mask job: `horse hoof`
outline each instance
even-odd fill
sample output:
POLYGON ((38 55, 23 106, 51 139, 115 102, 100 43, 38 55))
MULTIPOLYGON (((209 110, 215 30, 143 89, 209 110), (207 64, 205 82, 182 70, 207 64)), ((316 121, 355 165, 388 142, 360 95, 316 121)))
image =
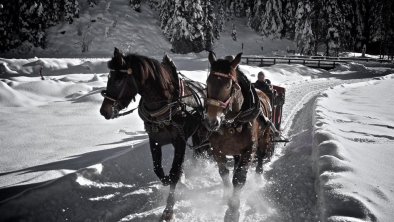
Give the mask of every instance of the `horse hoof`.
POLYGON ((239 222, 239 220, 240 214, 238 210, 235 210, 227 209, 225 214, 224 221, 225 222, 239 222))
POLYGON ((173 211, 172 211, 165 209, 162 215, 162 218, 161 216, 162 221, 167 221, 165 222, 173 220, 174 216, 174 215, 173 211))
POLYGON ((256 167, 256 171, 255 169, 256 174, 263 174, 263 172, 264 172, 262 167, 260 168, 261 167, 256 167))
POLYGON ((169 176, 163 176, 165 177, 159 179, 161 180, 163 186, 169 186, 171 181, 169 176))

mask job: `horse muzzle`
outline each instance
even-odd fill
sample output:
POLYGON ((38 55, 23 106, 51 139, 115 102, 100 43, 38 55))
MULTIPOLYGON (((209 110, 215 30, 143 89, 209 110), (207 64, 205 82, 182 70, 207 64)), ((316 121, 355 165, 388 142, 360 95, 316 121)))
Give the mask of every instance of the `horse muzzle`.
POLYGON ((217 117, 213 118, 206 118, 204 122, 206 124, 204 124, 206 128, 210 131, 218 131, 221 125, 221 118, 217 117))
POLYGON ((120 110, 119 106, 117 102, 113 102, 104 100, 104 101, 100 109, 100 113, 104 118, 108 120, 111 119, 117 118, 119 116, 119 112, 120 110))

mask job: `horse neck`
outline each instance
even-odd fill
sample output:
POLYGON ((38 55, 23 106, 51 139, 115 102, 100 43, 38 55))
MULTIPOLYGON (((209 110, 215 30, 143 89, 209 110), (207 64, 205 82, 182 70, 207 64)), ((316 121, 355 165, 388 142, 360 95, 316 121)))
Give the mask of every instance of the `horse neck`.
MULTIPOLYGON (((175 92, 174 87, 171 86, 170 83, 162 83, 160 78, 148 78, 145 82, 143 86, 141 88, 140 93, 139 93, 145 104, 145 107, 150 110, 154 110, 162 108, 165 105, 172 101, 175 95, 175 92), (164 88, 166 88, 166 90, 162 90, 162 88, 161 84, 163 84, 164 88)), ((169 78, 173 80, 170 75, 169 71, 162 67, 160 67, 160 71, 163 76, 163 78, 169 78)))

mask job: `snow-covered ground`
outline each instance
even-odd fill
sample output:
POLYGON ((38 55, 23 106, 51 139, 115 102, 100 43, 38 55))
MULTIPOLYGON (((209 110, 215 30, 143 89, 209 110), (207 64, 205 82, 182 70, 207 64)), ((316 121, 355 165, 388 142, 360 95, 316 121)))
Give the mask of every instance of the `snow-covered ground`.
POLYGON ((393 203, 394 197, 394 163, 392 159, 394 152, 394 119, 392 111, 394 110, 394 74, 375 80, 354 84, 344 85, 325 91, 317 100, 314 122, 314 147, 313 151, 314 161, 314 170, 316 174, 316 187, 323 220, 336 221, 392 221, 394 217, 394 207, 393 203))
MULTIPOLYGON (((4 71, 0 83, 1 126, 0 173, 1 220, 22 219, 60 221, 69 220, 74 221, 97 220, 120 221, 156 221, 162 212, 168 190, 160 184, 152 170, 152 163, 142 122, 136 114, 110 121, 104 120, 98 112, 102 99, 99 93, 105 86, 107 77, 106 59, 2 59, 4 71), (34 64, 38 60, 43 66, 44 81, 40 79, 37 68, 34 64)), ((256 73, 263 69, 273 83, 284 86, 287 90, 283 126, 284 134, 291 138, 292 142, 284 146, 279 146, 271 163, 266 164, 264 178, 255 178, 254 173, 250 171, 242 200, 241 221, 318 221, 321 209, 330 209, 328 204, 316 204, 325 199, 319 194, 325 187, 315 190, 312 154, 312 132, 313 98, 325 89, 347 82, 358 82, 357 75, 363 78, 378 76, 388 70, 377 71, 354 65, 343 67, 332 73, 297 65, 279 65, 261 68, 242 65, 241 68, 252 81, 256 81, 256 73)), ((222 199, 222 187, 215 163, 200 161, 196 167, 191 161, 191 151, 188 149, 185 167, 185 182, 177 188, 176 221, 222 221, 226 206, 222 199)), ((191 55, 182 57, 174 57, 175 62, 188 77, 200 81, 205 81, 207 74, 207 59, 191 55)), ((169 169, 172 158, 172 147, 164 147, 163 159, 165 168, 169 169)), ((389 201, 393 197, 386 194, 389 201)))
MULTIPOLYGON (((169 189, 161 185, 152 170, 152 162, 142 121, 136 113, 107 122, 99 113, 102 98, 99 92, 105 88, 108 72, 106 65, 115 45, 127 52, 135 52, 159 59, 172 48, 159 29, 155 12, 142 4, 143 13, 137 13, 130 9, 126 0, 101 1, 96 7, 83 10, 73 25, 61 24, 49 29, 47 50, 35 49, 18 57, 40 57, 27 59, 0 59, 0 221, 159 221, 169 189), (88 53, 81 53, 82 36, 93 37, 88 53), (40 80, 40 67, 46 80, 40 80)), ((242 65, 241 68, 252 81, 256 80, 258 71, 263 70, 271 81, 286 88, 286 99, 283 116, 283 134, 292 140, 284 146, 278 145, 273 159, 265 165, 263 178, 256 177, 253 171, 249 172, 241 201, 241 221, 391 221, 393 217, 393 167, 390 147, 393 143, 393 89, 394 83, 393 76, 380 77, 394 72, 389 66, 383 67, 377 63, 366 67, 362 64, 350 63, 329 71, 313 69, 300 65, 277 65, 263 68, 242 65)), ((222 183, 214 163, 200 160, 195 166, 191 160, 191 152, 188 148, 185 165, 185 181, 177 187, 176 221, 223 221, 226 204, 222 199, 222 183)), ((264 39, 246 26, 244 18, 228 21, 220 40, 215 43, 214 49, 218 57, 239 53, 244 42, 244 55, 284 55, 287 47, 294 50, 294 42, 264 39), (237 42, 231 39, 231 30, 233 22, 238 30, 237 42)), ((207 52, 182 55, 170 54, 180 71, 190 78, 205 83, 208 67, 207 52)), ((172 160, 172 146, 165 146, 163 154, 163 163, 168 171, 172 160)))

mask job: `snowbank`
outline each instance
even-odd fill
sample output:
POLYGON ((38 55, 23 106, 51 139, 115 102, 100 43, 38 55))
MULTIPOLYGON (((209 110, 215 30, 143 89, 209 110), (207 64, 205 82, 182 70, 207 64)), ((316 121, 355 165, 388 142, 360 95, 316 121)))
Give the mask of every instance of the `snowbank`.
POLYGON ((392 97, 394 93, 394 74, 377 80, 361 83, 340 86, 326 91, 317 99, 314 121, 314 149, 313 154, 314 162, 314 170, 316 174, 316 188, 321 211, 321 221, 391 221, 394 217, 394 179, 393 175, 394 165, 392 158, 394 154, 394 118, 392 114, 394 107, 394 101, 392 97))

